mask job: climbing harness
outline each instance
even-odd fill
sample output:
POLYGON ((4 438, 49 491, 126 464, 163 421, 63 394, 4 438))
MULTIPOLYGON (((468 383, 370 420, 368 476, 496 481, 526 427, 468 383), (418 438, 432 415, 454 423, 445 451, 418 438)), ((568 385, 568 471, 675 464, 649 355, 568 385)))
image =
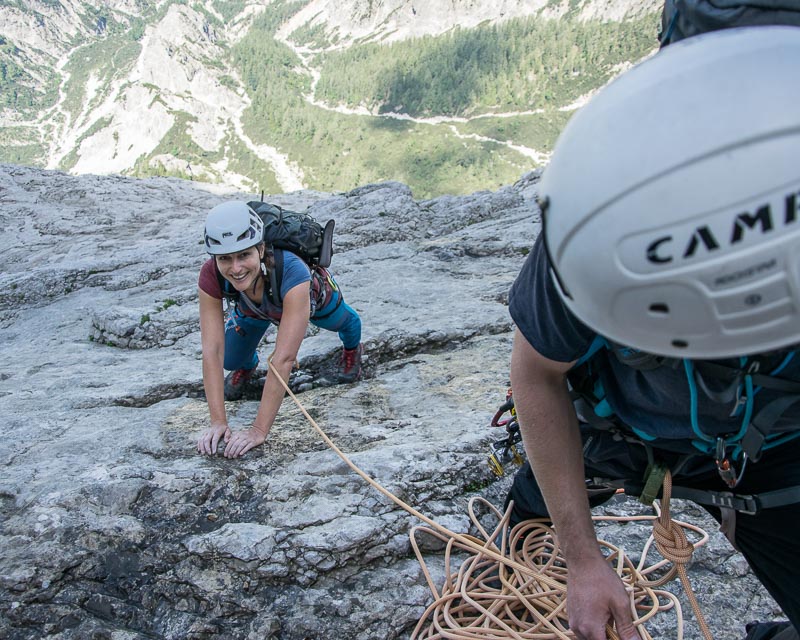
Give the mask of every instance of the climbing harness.
POLYGON ((763 452, 800 435, 800 430, 782 432, 774 428, 788 409, 800 402, 800 383, 778 377, 798 352, 794 349, 738 359, 738 367, 714 361, 696 361, 658 356, 621 346, 599 336, 567 375, 578 418, 594 428, 608 431, 644 447, 650 462, 642 482, 597 478, 596 483, 622 487, 630 495, 638 495, 641 502, 650 505, 658 495, 667 467, 655 456, 658 445, 648 433, 623 423, 614 413, 606 398, 600 376, 601 367, 608 366, 607 358, 615 358, 633 369, 649 372, 660 367, 683 368, 689 389, 689 420, 694 436, 692 442, 693 452, 685 455, 670 470, 676 474, 691 457, 708 456, 713 460, 719 476, 730 491, 716 491, 674 487, 673 496, 720 509, 721 530, 735 548, 736 513, 754 514, 763 508, 780 506, 800 502, 800 485, 754 495, 733 493, 744 476, 749 460, 758 461, 763 452), (730 416, 739 419, 739 428, 734 432, 723 435, 708 434, 701 427, 698 412, 700 392, 714 402, 731 407, 730 416), (780 392, 779 396, 755 411, 754 399, 764 388, 780 392))
MULTIPOLYGON (((758 461, 764 451, 800 436, 800 430, 781 431, 775 428, 786 412, 800 402, 800 382, 778 377, 798 352, 794 349, 768 354, 738 358, 738 367, 714 361, 697 361, 657 356, 618 345, 599 335, 567 375, 578 419, 595 428, 613 432, 643 445, 652 459, 653 448, 658 446, 653 437, 645 431, 623 423, 614 413, 606 398, 599 371, 609 363, 602 358, 615 358, 631 368, 642 371, 651 371, 661 367, 682 368, 686 377, 689 394, 689 412, 687 417, 692 429, 694 455, 706 455, 713 459, 720 477, 732 491, 741 481, 749 460, 758 461), (701 392, 712 401, 731 408, 730 417, 739 418, 738 427, 734 432, 721 435, 705 433, 699 419, 699 401, 701 392), (755 398, 764 389, 782 394, 755 411, 755 398), (710 380, 717 381, 713 389, 710 380)), ((795 501, 800 501, 800 490, 793 493, 795 501)))
MULTIPOLYGON (((483 499, 478 499, 497 516, 500 525, 491 533, 487 532, 475 514, 473 498, 469 506, 470 518, 483 539, 453 532, 399 499, 358 467, 337 447, 311 416, 276 369, 270 356, 267 361, 271 371, 320 437, 353 471, 384 496, 427 525, 414 527, 411 533, 411 542, 434 598, 415 629, 412 638, 447 638, 455 640, 490 640, 534 638, 562 640, 575 637, 569 632, 565 607, 567 570, 554 529, 544 521, 528 520, 509 530, 509 522, 513 504, 503 514, 483 499), (442 590, 437 589, 420 552, 416 537, 421 532, 445 542, 446 577, 442 590), (457 551, 472 553, 455 575, 450 566, 457 551)), ((653 534, 644 546, 638 565, 620 549, 601 540, 597 541, 607 552, 607 559, 630 592, 633 620, 644 640, 653 640, 643 625, 659 612, 675 609, 678 640, 683 639, 683 621, 679 601, 674 595, 658 588, 679 574, 688 595, 691 591, 685 569, 694 549, 704 544, 709 536, 700 528, 670 518, 671 476, 666 471, 660 510, 656 507, 657 516, 635 516, 621 519, 628 521, 651 520, 654 527, 653 534), (653 541, 665 559, 646 567, 646 560, 653 541), (689 543, 684 530, 693 531, 698 540, 689 543), (655 577, 670 561, 674 566, 659 577, 655 577)), ((693 593, 689 597, 706 640, 712 639, 693 593)), ((620 640, 613 627, 606 625, 606 634, 612 640, 620 640)), ((616 518, 597 516, 596 521, 616 518)))
POLYGON ((506 431, 506 437, 492 442, 490 446, 490 453, 488 457, 488 463, 491 470, 496 476, 501 477, 505 474, 504 463, 511 462, 520 467, 524 461, 522 454, 516 445, 521 445, 521 435, 511 388, 507 392, 505 401, 496 412, 490 423, 490 427, 504 427, 506 431), (510 417, 502 418, 508 412, 510 417))

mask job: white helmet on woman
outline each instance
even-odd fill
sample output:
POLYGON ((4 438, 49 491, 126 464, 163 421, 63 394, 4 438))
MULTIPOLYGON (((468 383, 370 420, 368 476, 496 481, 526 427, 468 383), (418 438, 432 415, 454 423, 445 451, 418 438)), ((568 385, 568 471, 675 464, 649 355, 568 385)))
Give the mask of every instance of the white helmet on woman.
POLYGON ((764 352, 800 343, 800 84, 800 27, 755 27, 715 32, 674 43, 612 82, 574 116, 557 142, 540 187, 546 244, 560 296, 571 311, 589 327, 614 341, 655 354, 694 358, 720 358, 764 352))
POLYGON ((208 214, 205 227, 205 242, 208 254, 219 255, 232 253, 252 247, 263 241, 264 227, 261 219, 246 202, 236 201, 229 201, 216 206, 208 214))

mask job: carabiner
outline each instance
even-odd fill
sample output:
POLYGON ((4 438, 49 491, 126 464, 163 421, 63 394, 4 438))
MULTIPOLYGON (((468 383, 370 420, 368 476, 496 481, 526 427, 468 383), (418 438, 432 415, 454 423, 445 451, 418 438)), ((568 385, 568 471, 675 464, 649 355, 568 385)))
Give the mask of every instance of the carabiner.
POLYGON ((715 462, 719 475, 729 488, 734 489, 739 483, 743 475, 748 459, 746 454, 744 454, 741 469, 738 473, 735 466, 728 456, 726 450, 726 444, 724 438, 718 436, 716 444, 715 462))

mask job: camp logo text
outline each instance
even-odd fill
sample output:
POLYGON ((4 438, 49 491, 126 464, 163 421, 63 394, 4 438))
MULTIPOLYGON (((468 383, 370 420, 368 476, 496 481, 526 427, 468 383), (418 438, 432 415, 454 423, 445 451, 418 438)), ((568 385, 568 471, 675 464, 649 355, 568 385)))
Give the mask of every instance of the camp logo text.
POLYGON ((749 234, 758 233, 764 235, 797 222, 800 218, 800 191, 794 191, 784 196, 782 206, 768 202, 754 208, 754 212, 747 211, 737 214, 729 224, 724 235, 713 231, 709 225, 704 225, 694 228, 686 239, 668 234, 656 238, 646 247, 646 260, 652 264, 661 265, 672 263, 675 259, 686 260, 692 258, 700 252, 711 253, 726 247, 732 247, 742 242, 749 234), (780 208, 784 210, 781 218, 779 212, 780 208))

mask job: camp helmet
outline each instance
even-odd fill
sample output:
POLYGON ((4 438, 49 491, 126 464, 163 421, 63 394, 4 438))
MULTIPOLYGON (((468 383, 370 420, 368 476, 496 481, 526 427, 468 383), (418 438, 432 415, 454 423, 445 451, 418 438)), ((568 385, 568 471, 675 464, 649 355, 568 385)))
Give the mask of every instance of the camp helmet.
POLYGON ((263 241, 264 229, 262 220, 245 202, 237 201, 229 201, 218 205, 211 209, 207 217, 205 228, 205 243, 208 253, 212 255, 219 255, 232 253, 252 247, 263 241))
POLYGON ((800 135, 800 28, 772 26, 725 30, 697 36, 669 46, 615 79, 575 114, 558 139, 540 185, 539 197, 543 212, 545 243, 557 289, 566 306, 586 325, 613 341, 654 354, 701 359, 731 357, 780 349, 800 342, 800 163, 797 158, 800 135))

